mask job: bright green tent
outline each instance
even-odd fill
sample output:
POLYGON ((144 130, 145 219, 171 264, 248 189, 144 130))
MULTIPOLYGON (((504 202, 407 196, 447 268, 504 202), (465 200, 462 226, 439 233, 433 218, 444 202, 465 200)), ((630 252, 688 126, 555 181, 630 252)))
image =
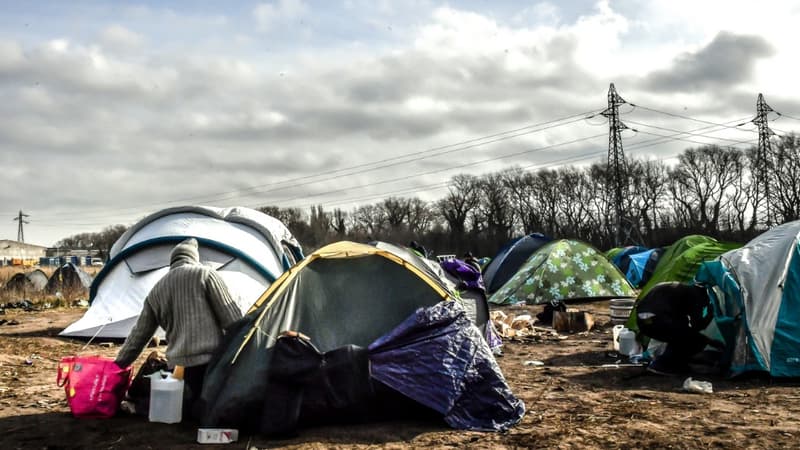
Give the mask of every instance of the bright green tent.
POLYGON ((651 278, 646 285, 642 288, 638 298, 642 298, 652 287, 661 282, 677 281, 687 283, 692 281, 701 263, 712 260, 723 253, 741 247, 741 244, 721 242, 711 237, 700 235, 690 235, 682 238, 671 245, 660 259, 651 278))
MULTIPOLYGON (((663 282, 676 282, 689 283, 693 281, 698 269, 703 262, 712 261, 725 252, 741 247, 738 243, 721 242, 711 237, 700 235, 689 235, 675 242, 669 247, 661 258, 651 278, 638 295, 638 299, 642 298, 657 284, 663 282)), ((634 307, 627 322, 626 327, 638 333, 638 326, 636 318, 636 308, 634 307)))
POLYGON ((547 244, 532 254, 511 279, 492 295, 489 301, 496 304, 526 303, 531 304, 555 303, 568 300, 634 297, 635 292, 621 272, 601 253, 588 244, 574 240, 558 240, 547 244))

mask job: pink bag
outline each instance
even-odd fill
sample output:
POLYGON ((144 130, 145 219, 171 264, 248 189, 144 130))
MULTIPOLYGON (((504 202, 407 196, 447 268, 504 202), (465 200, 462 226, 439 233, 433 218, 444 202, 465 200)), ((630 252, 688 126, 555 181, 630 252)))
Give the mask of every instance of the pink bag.
POLYGON ((81 418, 108 418, 114 416, 125 394, 130 382, 131 368, 122 369, 115 363, 113 359, 100 356, 70 356, 62 358, 58 365, 57 383, 59 387, 64 387, 68 403, 74 416, 81 418))

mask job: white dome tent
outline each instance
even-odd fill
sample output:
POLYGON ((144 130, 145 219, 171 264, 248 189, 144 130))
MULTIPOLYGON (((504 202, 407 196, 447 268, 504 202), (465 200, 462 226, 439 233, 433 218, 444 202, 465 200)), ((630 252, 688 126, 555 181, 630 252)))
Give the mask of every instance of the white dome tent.
POLYGON ((169 271, 170 253, 174 245, 189 237, 197 238, 201 262, 216 269, 225 281, 233 297, 244 313, 251 306, 276 278, 303 256, 301 248, 286 226, 277 219, 252 209, 243 207, 221 208, 202 206, 185 206, 161 210, 141 220, 124 233, 114 244, 105 267, 95 278, 90 288, 90 307, 81 319, 73 323, 61 332, 60 336, 85 337, 126 338, 140 314, 146 296, 154 285, 169 271))

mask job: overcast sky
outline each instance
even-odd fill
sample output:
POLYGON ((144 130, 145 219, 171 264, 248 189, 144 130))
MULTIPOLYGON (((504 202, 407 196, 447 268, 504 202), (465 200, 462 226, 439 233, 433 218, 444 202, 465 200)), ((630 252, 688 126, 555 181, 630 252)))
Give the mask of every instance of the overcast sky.
POLYGON ((445 194, 449 178, 460 173, 481 174, 519 165, 527 170, 602 161, 607 153, 607 121, 597 113, 606 107, 610 82, 629 104, 620 106, 623 121, 632 129, 622 133, 626 156, 667 160, 685 148, 707 143, 746 146, 758 140, 751 122, 758 92, 783 116, 770 123, 779 135, 799 128, 800 98, 797 44, 800 40, 800 2, 704 1, 653 0, 524 2, 479 0, 450 2, 357 0, 343 1, 282 0, 265 2, 165 1, 122 2, 4 1, 0 14, 0 159, 3 187, 0 191, 0 239, 17 239, 17 211, 28 213, 25 242, 48 246, 67 236, 120 223, 129 225, 148 213, 176 205, 308 207, 316 203, 329 210, 376 202, 390 195, 436 200, 445 194))

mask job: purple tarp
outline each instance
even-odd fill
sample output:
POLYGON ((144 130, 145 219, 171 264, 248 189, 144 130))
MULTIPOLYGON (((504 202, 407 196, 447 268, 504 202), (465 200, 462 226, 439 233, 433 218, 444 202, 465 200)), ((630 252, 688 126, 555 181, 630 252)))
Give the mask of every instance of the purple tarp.
POLYGON ((459 259, 453 259, 449 260, 443 261, 441 263, 442 268, 452 275, 456 277, 465 284, 468 289, 473 289, 485 292, 485 286, 481 272, 471 265, 459 259))
POLYGON ((443 414, 445 420, 450 426, 460 429, 503 431, 518 423, 524 415, 525 409, 523 402, 514 396, 506 382, 490 349, 480 332, 468 319, 462 306, 456 302, 446 301, 427 308, 420 308, 401 324, 369 346, 372 377, 407 396, 443 414))

